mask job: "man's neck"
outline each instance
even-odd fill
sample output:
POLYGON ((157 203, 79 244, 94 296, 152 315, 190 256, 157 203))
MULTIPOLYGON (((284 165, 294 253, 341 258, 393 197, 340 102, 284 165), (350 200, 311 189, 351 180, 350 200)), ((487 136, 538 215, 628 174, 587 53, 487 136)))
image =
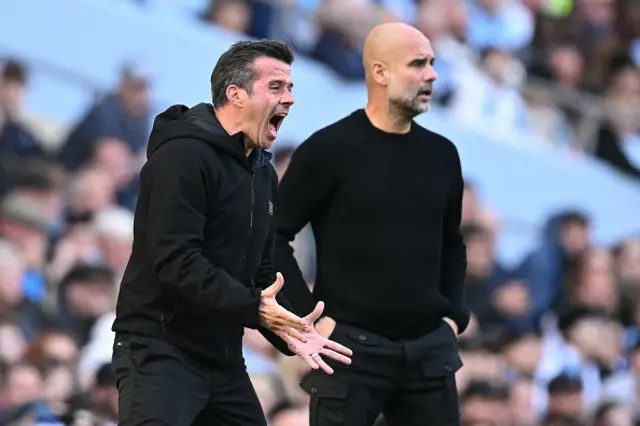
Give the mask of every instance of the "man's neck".
MULTIPOLYGON (((233 135, 242 132, 242 121, 235 113, 235 112, 226 107, 223 107, 218 109, 214 109, 215 116, 220 124, 229 135, 233 135)), ((245 153, 248 158, 253 149, 253 145, 249 138, 244 134, 244 143, 245 153)))
POLYGON ((390 109, 388 105, 382 106, 373 102, 369 102, 365 108, 365 112, 373 125, 384 132, 398 134, 407 134, 411 129, 411 120, 396 113, 390 109))

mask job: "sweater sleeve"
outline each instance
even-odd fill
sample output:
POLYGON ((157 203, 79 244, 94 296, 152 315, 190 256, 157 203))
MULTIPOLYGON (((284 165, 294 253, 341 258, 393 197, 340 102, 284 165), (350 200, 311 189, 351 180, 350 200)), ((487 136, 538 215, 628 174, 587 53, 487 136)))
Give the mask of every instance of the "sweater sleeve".
POLYGON ((466 248, 460 230, 462 207, 462 198, 464 186, 459 156, 454 146, 454 155, 452 167, 454 171, 453 182, 449 191, 443 222, 443 229, 441 263, 441 276, 439 288, 441 294, 449 299, 449 311, 444 315, 455 321, 461 334, 468 325, 470 318, 470 312, 465 302, 464 291, 464 285, 466 273, 466 248))
POLYGON ((285 281, 283 292, 297 314, 304 316, 315 309, 316 301, 304 278, 301 270, 294 256, 294 251, 291 245, 296 236, 313 218, 316 213, 330 196, 335 185, 335 180, 332 176, 332 171, 336 168, 331 162, 330 152, 325 148, 328 142, 320 133, 316 133, 298 147, 292 157, 287 170, 280 184, 276 206, 276 229, 275 262, 276 268, 283 274, 285 281))

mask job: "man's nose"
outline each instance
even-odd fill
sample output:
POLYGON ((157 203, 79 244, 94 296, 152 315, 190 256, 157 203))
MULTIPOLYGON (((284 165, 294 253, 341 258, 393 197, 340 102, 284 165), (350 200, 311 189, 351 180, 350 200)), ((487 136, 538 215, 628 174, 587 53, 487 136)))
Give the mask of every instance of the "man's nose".
POLYGON ((281 100, 281 103, 284 104, 289 105, 289 106, 294 104, 295 102, 295 100, 291 92, 287 90, 281 100))
POLYGON ((434 82, 437 78, 437 73, 434 68, 431 68, 425 73, 424 78, 426 82, 434 82))

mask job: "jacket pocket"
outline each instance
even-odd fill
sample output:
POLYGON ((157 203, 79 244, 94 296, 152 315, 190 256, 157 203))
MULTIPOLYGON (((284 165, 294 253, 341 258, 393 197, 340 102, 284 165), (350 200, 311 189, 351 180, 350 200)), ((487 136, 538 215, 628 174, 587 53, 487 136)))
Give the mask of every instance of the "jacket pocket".
POLYGON ((150 354, 150 345, 146 337, 134 335, 117 335, 113 345, 112 358, 111 366, 116 379, 116 385, 118 390, 125 381, 133 381, 135 376, 147 361, 150 354))
POLYGON ((308 373, 307 375, 300 384, 301 388, 311 397, 328 399, 345 400, 348 394, 350 386, 350 378, 342 375, 328 375, 323 372, 315 370, 308 373))

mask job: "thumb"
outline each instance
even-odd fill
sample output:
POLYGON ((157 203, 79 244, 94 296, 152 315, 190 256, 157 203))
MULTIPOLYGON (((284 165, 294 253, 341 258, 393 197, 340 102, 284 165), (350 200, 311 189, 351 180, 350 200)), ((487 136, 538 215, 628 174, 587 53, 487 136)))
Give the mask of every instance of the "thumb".
POLYGON ((276 279, 274 283, 262 292, 263 296, 271 297, 275 297, 283 287, 284 281, 282 274, 278 272, 276 275, 276 279))
POLYGON ((321 301, 317 303, 317 304, 313 311, 308 315, 307 314, 306 318, 309 322, 309 324, 311 324, 315 323, 315 321, 319 319, 322 314, 324 310, 324 302, 321 301))

